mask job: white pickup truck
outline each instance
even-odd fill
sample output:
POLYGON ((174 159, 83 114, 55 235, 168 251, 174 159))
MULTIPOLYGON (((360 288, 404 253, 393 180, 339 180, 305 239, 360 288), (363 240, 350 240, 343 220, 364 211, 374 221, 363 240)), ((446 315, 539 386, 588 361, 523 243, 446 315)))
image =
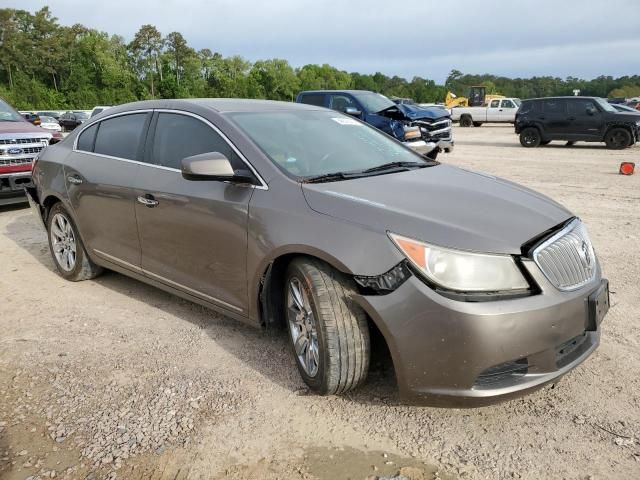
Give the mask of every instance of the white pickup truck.
POLYGON ((516 112, 521 104, 521 100, 517 98, 504 98, 500 99, 491 99, 487 106, 469 107, 455 107, 451 109, 451 117, 452 121, 459 121, 461 127, 481 126, 484 122, 501 123, 514 123, 516 112))

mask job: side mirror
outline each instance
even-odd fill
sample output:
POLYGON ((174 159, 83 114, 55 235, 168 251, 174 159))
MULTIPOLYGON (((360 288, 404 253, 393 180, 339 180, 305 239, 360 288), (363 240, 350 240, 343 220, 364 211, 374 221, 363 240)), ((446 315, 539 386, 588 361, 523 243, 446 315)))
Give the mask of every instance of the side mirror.
POLYGON ((586 113, 591 116, 596 114, 597 112, 596 108, 593 106, 588 106, 586 109, 586 113))
POLYGON ((237 183, 254 183, 254 179, 250 172, 246 170, 241 170, 235 171, 227 157, 221 153, 217 152, 209 152, 184 158, 181 162, 181 169, 183 178, 194 181, 229 181, 237 183))
POLYGON ((362 112, 356 108, 352 107, 348 107, 345 109, 345 113, 349 115, 357 117, 361 116, 362 112))

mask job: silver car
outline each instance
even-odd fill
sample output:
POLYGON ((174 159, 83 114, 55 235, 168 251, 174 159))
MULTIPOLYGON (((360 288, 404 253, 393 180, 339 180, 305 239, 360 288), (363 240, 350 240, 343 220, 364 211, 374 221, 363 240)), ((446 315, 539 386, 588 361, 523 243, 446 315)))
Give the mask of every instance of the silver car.
POLYGON ((391 355, 400 391, 409 400, 439 405, 477 406, 518 396, 555 381, 586 359, 599 344, 601 322, 609 306, 608 288, 584 224, 558 203, 515 183, 441 164, 418 154, 396 140, 351 117, 319 107, 301 104, 248 100, 207 99, 147 101, 115 107, 84 123, 62 142, 43 151, 34 167, 34 188, 28 188, 29 200, 47 230, 52 256, 60 275, 72 281, 94 278, 106 267, 262 328, 286 327, 298 369, 305 382, 320 394, 343 394, 366 380, 374 335, 381 335, 391 355))

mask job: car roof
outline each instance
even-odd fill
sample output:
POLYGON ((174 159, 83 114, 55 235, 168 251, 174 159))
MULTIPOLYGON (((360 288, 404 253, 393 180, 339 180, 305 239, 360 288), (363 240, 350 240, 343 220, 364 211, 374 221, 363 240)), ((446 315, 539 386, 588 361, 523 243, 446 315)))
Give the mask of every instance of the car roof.
POLYGON ((596 99, 601 97, 589 96, 554 96, 552 97, 545 97, 531 98, 523 100, 521 101, 539 101, 550 100, 555 99, 553 100, 566 99, 587 99, 591 100, 596 99))
POLYGON ((370 94, 375 94, 376 92, 369 91, 365 90, 351 90, 348 89, 344 90, 309 90, 300 92, 299 94, 304 94, 315 93, 319 94, 328 93, 336 93, 357 94, 363 94, 361 93, 370 94))
POLYGON ((210 98, 199 98, 195 99, 169 99, 140 101, 109 108, 110 114, 114 114, 133 110, 152 109, 186 109, 195 106, 208 108, 219 113, 232 112, 256 112, 279 111, 293 110, 297 111, 304 110, 325 110, 321 107, 291 102, 266 100, 248 99, 210 98))

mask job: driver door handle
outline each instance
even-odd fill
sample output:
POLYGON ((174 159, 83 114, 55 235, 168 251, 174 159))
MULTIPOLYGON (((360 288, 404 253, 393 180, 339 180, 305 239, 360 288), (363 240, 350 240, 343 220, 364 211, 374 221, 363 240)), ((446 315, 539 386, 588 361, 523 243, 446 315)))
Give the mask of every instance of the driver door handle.
POLYGON ((137 202, 148 207, 148 208, 152 208, 158 205, 160 203, 152 196, 154 195, 147 194, 146 195, 137 197, 137 202))

